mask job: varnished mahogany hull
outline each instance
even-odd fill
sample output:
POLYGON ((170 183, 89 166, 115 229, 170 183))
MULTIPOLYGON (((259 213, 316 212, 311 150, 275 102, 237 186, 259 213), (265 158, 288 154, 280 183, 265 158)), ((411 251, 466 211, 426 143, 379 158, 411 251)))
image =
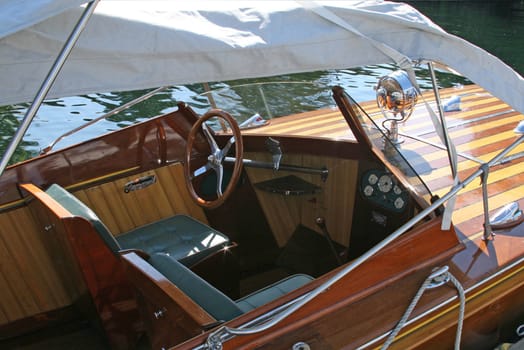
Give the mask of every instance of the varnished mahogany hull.
MULTIPOLYGON (((276 228, 288 221, 315 229, 312 216, 319 207, 318 197, 282 202, 253 189, 251 184, 268 176, 265 170, 249 169, 245 171, 242 190, 246 194, 235 196, 216 212, 206 212, 191 202, 184 188, 180 170, 187 136, 196 115, 181 104, 178 111, 9 168, 0 180, 1 201, 0 236, 3 263, 12 267, 1 276, 8 287, 0 292, 0 329, 6 337, 19 334, 11 326, 22 320, 30 320, 72 306, 86 291, 79 269, 65 267, 56 260, 73 263, 75 254, 58 235, 50 237, 42 224, 45 220, 29 210, 26 204, 28 195, 17 187, 22 183, 32 183, 42 188, 54 183, 62 184, 91 206, 116 235, 136 227, 175 213, 186 213, 226 232, 233 238, 246 234, 230 217, 256 217, 257 225, 271 231, 277 246, 283 246, 289 237, 289 229, 279 233, 276 228), (127 197, 122 194, 122 185, 138 176, 156 174, 160 187, 153 187, 127 197), (246 200, 258 204, 246 206, 246 200)), ((522 259, 523 225, 498 233, 493 241, 482 241, 482 206, 479 186, 469 186, 458 196, 452 231, 440 231, 439 218, 423 223, 405 234, 388 248, 359 267, 280 324, 260 334, 236 337, 223 344, 226 349, 246 348, 285 349, 300 341, 309 343, 312 348, 332 349, 355 348, 387 333, 398 321, 422 282, 433 268, 446 265, 467 291, 466 316, 463 335, 463 348, 485 348, 507 336, 524 313, 522 259)), ((376 163, 376 159, 356 142, 339 112, 330 110, 272 120, 268 128, 246 131, 244 137, 245 150, 254 158, 266 157, 264 143, 267 136, 277 137, 288 160, 295 165, 321 167, 325 163, 334 169, 323 188, 329 192, 322 199, 329 229, 338 243, 351 246, 351 229, 362 219, 349 215, 359 195, 355 187, 359 168, 365 162, 376 163), (307 125, 309 118, 327 121, 331 129, 320 135, 307 125)), ((473 95, 464 100, 468 108, 453 117, 470 124, 454 128, 459 150, 483 159, 511 141, 511 121, 523 118, 498 101, 481 102, 480 96, 473 95), (478 117, 484 113, 497 113, 486 120, 494 126, 486 127, 478 117), (493 139, 492 130, 498 131, 499 138, 493 139), (475 132, 465 132, 466 126, 474 128, 475 132)), ((404 328, 393 348, 443 349, 452 347, 457 320, 456 290, 448 285, 426 292, 413 313, 417 316, 440 304, 445 304, 404 328)), ((493 209, 512 199, 524 204, 524 192, 521 185, 524 170, 519 159, 494 168, 488 180, 493 209)), ((335 270, 281 299, 234 320, 228 325, 237 326, 319 285, 333 275, 335 270)), ((451 180, 436 167, 432 173, 422 175, 431 189, 442 195, 449 186, 451 180)), ((461 158, 458 170, 461 178, 470 174, 477 166, 461 158)), ((207 150, 205 141, 198 137, 193 158, 205 157, 207 150)), ((205 334, 175 348, 190 348, 205 342, 205 334)), ((421 152, 434 152, 431 146, 413 146, 408 142, 404 147, 421 152)), ((425 129, 421 122, 405 126, 412 131, 425 129)), ((436 163, 444 166, 446 159, 435 152, 436 163)), ((466 91, 484 93, 476 87, 468 87, 466 91)), ((303 176, 309 181, 321 183, 316 177, 303 176)), ((383 342, 382 338, 368 347, 375 348, 383 342)), ((169 325, 161 330, 169 335, 169 325)))

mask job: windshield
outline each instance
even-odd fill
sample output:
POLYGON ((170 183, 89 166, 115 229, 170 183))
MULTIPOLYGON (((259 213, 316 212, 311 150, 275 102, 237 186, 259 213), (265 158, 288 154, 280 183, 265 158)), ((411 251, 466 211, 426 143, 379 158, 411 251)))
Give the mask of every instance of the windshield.
POLYGON ((349 94, 344 93, 348 107, 352 109, 352 115, 357 119, 358 123, 356 133, 362 132, 366 135, 358 141, 368 143, 371 149, 385 164, 388 169, 397 176, 404 186, 410 188, 425 200, 426 204, 431 202, 431 192, 420 176, 419 171, 425 172, 430 170, 430 166, 422 156, 411 147, 413 139, 409 141, 398 139, 395 141, 391 139, 391 132, 384 127, 391 121, 386 114, 381 112, 369 102, 367 104, 373 112, 368 114, 362 106, 357 103, 349 94))

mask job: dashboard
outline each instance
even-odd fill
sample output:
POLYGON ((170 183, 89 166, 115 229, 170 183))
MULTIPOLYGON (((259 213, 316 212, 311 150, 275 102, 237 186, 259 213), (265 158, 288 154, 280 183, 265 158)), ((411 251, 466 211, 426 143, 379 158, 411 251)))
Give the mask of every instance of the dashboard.
POLYGON ((362 176, 360 182, 360 191, 364 199, 371 203, 389 211, 400 213, 406 209, 408 202, 408 193, 398 182, 392 174, 386 171, 376 169, 372 169, 365 172, 362 176))

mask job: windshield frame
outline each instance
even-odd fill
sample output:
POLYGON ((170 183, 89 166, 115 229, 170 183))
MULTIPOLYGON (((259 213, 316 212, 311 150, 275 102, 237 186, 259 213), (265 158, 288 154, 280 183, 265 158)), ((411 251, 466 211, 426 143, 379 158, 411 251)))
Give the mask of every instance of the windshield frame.
POLYGON ((337 86, 333 88, 333 95, 337 104, 358 142, 370 151, 403 185, 407 189, 411 192, 418 205, 423 209, 427 207, 432 203, 434 199, 430 189, 410 163, 404 156, 399 147, 392 142, 383 129, 379 127, 375 121, 370 116, 342 87, 337 86))

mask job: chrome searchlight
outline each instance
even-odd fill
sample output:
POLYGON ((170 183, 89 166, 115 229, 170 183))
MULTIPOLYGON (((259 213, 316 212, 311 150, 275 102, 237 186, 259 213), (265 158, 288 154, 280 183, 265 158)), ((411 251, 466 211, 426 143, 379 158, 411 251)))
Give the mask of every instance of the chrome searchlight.
POLYGON ((414 86, 412 85, 407 73, 402 70, 397 70, 379 79, 376 89, 376 100, 378 105, 386 119, 382 124, 388 131, 390 140, 396 145, 402 143, 398 135, 398 124, 406 121, 412 113, 417 101, 418 95, 414 86))

